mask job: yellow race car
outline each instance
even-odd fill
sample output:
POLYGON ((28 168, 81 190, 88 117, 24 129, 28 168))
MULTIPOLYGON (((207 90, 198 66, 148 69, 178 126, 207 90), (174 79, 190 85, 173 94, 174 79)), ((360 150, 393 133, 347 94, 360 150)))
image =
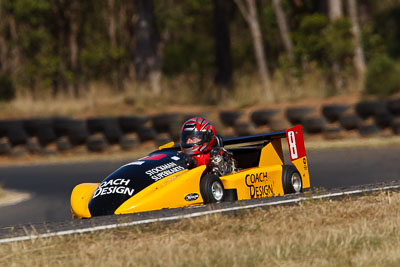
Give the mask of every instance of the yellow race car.
POLYGON ((218 152, 211 156, 211 167, 205 165, 188 169, 185 157, 180 151, 179 146, 172 142, 161 147, 156 151, 141 159, 124 165, 112 173, 100 183, 85 183, 77 185, 73 190, 71 197, 71 210, 75 218, 89 218, 95 216, 115 214, 123 214, 206 204, 216 202, 243 200, 254 198, 272 197, 293 193, 298 193, 310 187, 309 173, 303 137, 302 129, 299 125, 284 131, 232 138, 223 140, 223 146, 219 148, 218 152), (292 164, 285 165, 281 138, 286 138, 289 149, 289 153, 292 164))

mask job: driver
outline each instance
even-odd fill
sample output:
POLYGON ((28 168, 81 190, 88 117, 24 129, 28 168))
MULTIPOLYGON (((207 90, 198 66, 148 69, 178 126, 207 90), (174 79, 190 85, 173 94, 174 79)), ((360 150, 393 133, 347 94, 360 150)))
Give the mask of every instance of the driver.
POLYGON ((193 117, 185 122, 182 127, 181 132, 181 146, 182 152, 186 155, 185 159, 189 168, 192 168, 206 164, 208 166, 210 162, 210 152, 213 147, 218 143, 214 128, 212 124, 207 120, 203 118, 199 117, 193 117))

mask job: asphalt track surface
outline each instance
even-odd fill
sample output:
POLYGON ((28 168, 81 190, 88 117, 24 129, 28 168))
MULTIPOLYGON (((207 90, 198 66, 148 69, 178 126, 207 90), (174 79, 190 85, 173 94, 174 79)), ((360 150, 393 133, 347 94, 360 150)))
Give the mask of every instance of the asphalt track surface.
MULTIPOLYGON (((4 167, 0 167, 0 182, 5 188, 31 192, 33 197, 28 201, 6 207, 0 207, 0 227, 22 224, 62 221, 71 219, 69 204, 70 193, 75 185, 84 182, 99 182, 115 169, 129 161, 121 161, 60 164, 4 167)), ((400 181, 400 146, 394 147, 374 148, 340 149, 307 151, 312 188, 324 188, 328 189, 355 186, 387 181, 400 181)))

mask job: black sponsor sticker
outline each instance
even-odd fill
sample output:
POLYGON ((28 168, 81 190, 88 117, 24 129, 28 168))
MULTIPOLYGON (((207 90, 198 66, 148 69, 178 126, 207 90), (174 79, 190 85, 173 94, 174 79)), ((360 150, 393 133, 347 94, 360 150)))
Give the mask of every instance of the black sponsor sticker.
POLYGON ((304 170, 308 170, 307 161, 305 157, 303 159, 304 170))
POLYGON ((262 173, 251 174, 247 174, 245 177, 245 182, 250 191, 250 194, 251 198, 261 198, 265 197, 274 196, 273 188, 273 184, 267 183, 268 181, 268 177, 267 172, 260 172, 262 173))
POLYGON ((185 198, 186 201, 194 201, 198 199, 199 197, 200 196, 196 193, 192 193, 185 196, 185 198))

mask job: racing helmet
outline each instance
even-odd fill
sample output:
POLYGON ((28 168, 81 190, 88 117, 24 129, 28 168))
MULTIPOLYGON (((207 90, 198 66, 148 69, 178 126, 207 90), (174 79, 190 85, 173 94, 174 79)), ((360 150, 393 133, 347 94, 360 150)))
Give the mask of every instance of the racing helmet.
POLYGON ((199 117, 193 117, 185 122, 182 127, 181 132, 181 148, 184 153, 188 155, 197 155, 197 154, 209 152, 212 148, 216 141, 215 129, 211 123, 207 120, 203 118, 199 117))

